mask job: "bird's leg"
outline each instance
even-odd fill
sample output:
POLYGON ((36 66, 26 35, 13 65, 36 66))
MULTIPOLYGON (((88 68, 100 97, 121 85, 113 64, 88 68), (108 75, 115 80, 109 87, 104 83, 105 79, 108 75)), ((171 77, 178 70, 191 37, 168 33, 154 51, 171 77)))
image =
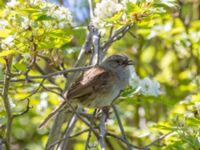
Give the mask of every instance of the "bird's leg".
POLYGON ((109 119, 109 116, 110 112, 109 114, 110 108, 110 106, 107 106, 102 108, 102 113, 106 114, 105 115, 105 121, 106 123, 107 119, 109 119))

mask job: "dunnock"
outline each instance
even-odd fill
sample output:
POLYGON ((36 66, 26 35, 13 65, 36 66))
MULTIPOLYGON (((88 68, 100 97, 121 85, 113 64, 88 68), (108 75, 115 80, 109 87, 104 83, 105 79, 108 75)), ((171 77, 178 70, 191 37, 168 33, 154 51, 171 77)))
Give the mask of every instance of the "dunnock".
POLYGON ((44 125, 47 121, 63 107, 66 101, 74 103, 77 103, 87 107, 98 108, 102 108, 108 106, 110 106, 114 100, 115 99, 119 96, 121 91, 125 88, 126 85, 128 85, 129 79, 130 74, 128 66, 132 65, 132 61, 128 59, 128 57, 124 55, 112 55, 104 60, 102 63, 97 66, 86 71, 83 75, 68 91, 65 96, 66 100, 56 109, 41 123, 40 127, 44 125))

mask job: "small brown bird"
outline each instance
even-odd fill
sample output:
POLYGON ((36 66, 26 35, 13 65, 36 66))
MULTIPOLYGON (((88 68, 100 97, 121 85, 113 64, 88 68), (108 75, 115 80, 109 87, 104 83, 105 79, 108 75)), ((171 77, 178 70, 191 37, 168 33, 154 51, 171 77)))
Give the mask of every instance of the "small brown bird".
POLYGON ((68 101, 72 103, 80 104, 87 107, 98 108, 102 108, 108 106, 110 106, 115 99, 119 96, 121 92, 125 87, 127 85, 128 85, 130 73, 128 66, 132 65, 132 61, 128 59, 128 57, 124 55, 112 55, 106 59, 100 64, 97 66, 86 71, 80 79, 70 88, 65 96, 66 100, 56 109, 46 118, 40 126, 43 126, 52 116, 58 112, 58 108, 60 110, 66 101, 68 101))

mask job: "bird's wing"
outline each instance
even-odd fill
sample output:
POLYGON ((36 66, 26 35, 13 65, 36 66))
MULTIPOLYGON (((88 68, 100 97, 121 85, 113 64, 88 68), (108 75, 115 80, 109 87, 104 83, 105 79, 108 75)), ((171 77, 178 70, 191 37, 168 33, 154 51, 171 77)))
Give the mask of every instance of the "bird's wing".
POLYGON ((71 87, 68 92, 67 97, 67 98, 71 100, 72 99, 77 99, 90 96, 92 94, 95 92, 99 92, 100 91, 102 92, 106 90, 112 86, 114 85, 112 84, 114 81, 116 79, 112 72, 108 71, 101 67, 96 67, 91 69, 90 69, 83 74, 82 78, 71 87), (112 83, 110 83, 111 81, 112 83))

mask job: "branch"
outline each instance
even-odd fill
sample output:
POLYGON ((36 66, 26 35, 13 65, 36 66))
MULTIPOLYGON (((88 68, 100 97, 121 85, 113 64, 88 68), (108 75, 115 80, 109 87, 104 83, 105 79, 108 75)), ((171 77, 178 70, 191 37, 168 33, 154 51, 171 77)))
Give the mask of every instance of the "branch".
POLYGON ((101 61, 103 57, 103 54, 100 48, 100 35, 98 29, 96 28, 92 25, 90 26, 90 30, 92 33, 92 41, 94 48, 92 59, 92 60, 91 64, 94 65, 98 65, 101 61))
MULTIPOLYGON (((92 134, 91 129, 90 127, 90 130, 89 130, 86 142, 85 146, 85 150, 87 150, 88 146, 89 148, 89 143, 91 136, 91 132, 92 134)), ((90 119, 91 124, 93 125, 94 124, 94 120, 97 110, 98 109, 95 109, 91 118, 90 119)))
MULTIPOLYGON (((14 79, 10 80, 10 82, 14 82, 29 81, 31 79, 39 79, 43 78, 44 79, 59 75, 60 75, 71 72, 83 71, 89 69, 93 67, 94 66, 88 66, 84 67, 80 67, 69 69, 56 72, 47 74, 46 75, 34 76, 28 76, 25 78, 18 79, 14 79)), ((0 84, 5 83, 2 81, 0 81, 0 84)))
POLYGON ((16 114, 12 116, 13 118, 13 119, 17 117, 21 116, 28 112, 32 107, 29 106, 30 102, 29 98, 28 100, 27 98, 27 103, 26 110, 25 110, 22 112, 18 114, 16 114))
POLYGON ((132 144, 128 143, 127 142, 127 141, 122 138, 117 136, 117 135, 107 132, 106 135, 106 136, 110 136, 116 139, 121 141, 122 142, 126 144, 129 144, 132 148, 141 149, 141 148, 132 144))
POLYGON ((122 38, 129 30, 133 25, 127 25, 123 27, 114 32, 115 33, 111 36, 110 37, 102 46, 101 48, 105 53, 112 44, 114 42, 122 38))
POLYGON ((88 0, 89 7, 90 17, 91 21, 92 20, 94 16, 93 12, 92 1, 90 0, 88 0))
POLYGON ((72 116, 70 120, 68 122, 68 126, 67 124, 66 130, 64 134, 64 137, 62 137, 67 139, 65 140, 64 140, 62 145, 61 148, 62 149, 64 150, 67 149, 67 146, 69 142, 70 133, 71 134, 74 128, 77 121, 77 116, 73 114, 72 115, 72 116))
POLYGON ((71 136, 62 138, 59 140, 58 140, 50 145, 47 149, 49 149, 61 142, 69 138, 73 138, 78 136, 86 132, 90 131, 89 127, 88 129, 86 129, 75 134, 71 136))
POLYGON ((32 92, 31 93, 30 95, 26 96, 26 97, 19 100, 17 101, 23 101, 27 99, 28 99, 39 91, 43 84, 45 80, 46 79, 43 79, 37 88, 32 92))
POLYGON ((147 149, 151 146, 160 141, 166 137, 172 134, 173 134, 173 132, 169 132, 169 133, 162 135, 160 137, 149 144, 141 148, 143 149, 147 149))
POLYGON ((129 144, 130 147, 140 150, 150 150, 149 147, 153 145, 166 137, 174 133, 172 132, 170 132, 164 135, 160 136, 160 137, 149 144, 143 147, 139 147, 127 142, 127 141, 120 137, 119 137, 116 135, 112 133, 108 133, 110 132, 106 133, 106 136, 110 136, 116 139, 121 141, 122 142, 126 144, 129 144))
POLYGON ((6 110, 7 116, 6 133, 6 139, 5 137, 6 145, 7 150, 10 150, 11 148, 11 138, 12 122, 12 112, 8 96, 8 94, 10 82, 11 77, 9 76, 10 74, 10 69, 12 61, 12 58, 10 57, 6 57, 8 58, 5 58, 6 63, 6 67, 5 72, 4 79, 3 83, 4 85, 2 93, 3 103, 4 101, 4 106, 6 110))
POLYGON ((120 118, 118 114, 117 107, 116 109, 115 105, 112 105, 112 107, 113 109, 118 122, 119 127, 122 134, 122 138, 126 141, 127 141, 127 146, 129 150, 131 150, 131 147, 126 136, 122 123, 120 118))
POLYGON ((106 129, 105 128, 106 114, 102 108, 102 114, 100 122, 100 136, 99 141, 101 148, 101 150, 105 150, 106 148, 105 143, 106 129))

